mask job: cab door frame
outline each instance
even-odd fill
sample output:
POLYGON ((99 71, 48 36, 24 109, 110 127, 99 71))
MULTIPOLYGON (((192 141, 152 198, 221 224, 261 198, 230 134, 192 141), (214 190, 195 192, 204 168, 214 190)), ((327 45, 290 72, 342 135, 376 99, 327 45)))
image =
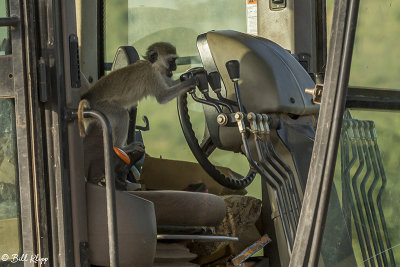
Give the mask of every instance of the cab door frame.
POLYGON ((350 71, 359 6, 359 0, 335 0, 332 30, 324 85, 319 118, 315 141, 302 208, 292 256, 289 267, 302 266, 318 266, 318 262, 320 253, 322 240, 332 185, 339 142, 342 122, 345 107, 350 71))
POLYGON ((34 187, 40 177, 37 166, 37 155, 34 151, 35 144, 32 140, 36 130, 33 122, 34 116, 31 95, 33 93, 30 86, 33 81, 31 78, 35 74, 35 70, 31 69, 29 52, 32 44, 25 38, 30 29, 26 26, 29 20, 26 15, 29 9, 23 1, 8 1, 9 17, 1 18, 1 26, 8 26, 10 30, 10 42, 12 50, 12 54, 0 56, 0 77, 7 77, 0 84, 0 98, 9 98, 14 99, 15 111, 16 150, 17 182, 19 189, 19 198, 20 241, 22 245, 22 249, 17 253, 27 255, 28 260, 24 261, 24 266, 35 266, 35 262, 29 260, 33 256, 37 255, 41 258, 46 256, 38 251, 37 237, 40 233, 36 227, 39 219, 37 215, 38 207, 38 199, 34 187))

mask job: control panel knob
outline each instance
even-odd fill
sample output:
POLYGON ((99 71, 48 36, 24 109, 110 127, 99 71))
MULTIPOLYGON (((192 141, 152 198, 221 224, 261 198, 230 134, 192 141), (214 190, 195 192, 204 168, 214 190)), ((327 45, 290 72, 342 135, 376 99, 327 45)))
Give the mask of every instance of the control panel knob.
POLYGON ((235 81, 239 79, 240 77, 240 66, 239 61, 235 60, 231 60, 227 62, 226 63, 226 67, 231 80, 235 81))
POLYGON ((216 71, 209 73, 207 77, 208 81, 213 91, 219 91, 221 88, 221 83, 220 74, 216 71))
POLYGON ((207 73, 204 71, 202 71, 195 74, 195 75, 198 81, 198 86, 199 90, 203 92, 207 92, 208 90, 208 86, 207 73))

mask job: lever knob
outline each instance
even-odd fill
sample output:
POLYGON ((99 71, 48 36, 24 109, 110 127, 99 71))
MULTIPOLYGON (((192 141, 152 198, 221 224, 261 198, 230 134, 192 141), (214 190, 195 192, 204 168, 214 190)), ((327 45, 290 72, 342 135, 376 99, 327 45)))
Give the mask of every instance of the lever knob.
POLYGON ((213 90, 215 91, 221 89, 221 83, 220 74, 216 71, 209 73, 207 77, 208 81, 208 82, 213 90))
POLYGON ((204 71, 203 71, 195 74, 196 77, 198 81, 198 87, 200 91, 205 92, 203 91, 208 91, 208 86, 207 73, 204 71))
POLYGON ((226 63, 226 67, 231 80, 233 80, 234 81, 239 79, 240 77, 240 66, 239 61, 235 60, 231 60, 227 62, 226 63))

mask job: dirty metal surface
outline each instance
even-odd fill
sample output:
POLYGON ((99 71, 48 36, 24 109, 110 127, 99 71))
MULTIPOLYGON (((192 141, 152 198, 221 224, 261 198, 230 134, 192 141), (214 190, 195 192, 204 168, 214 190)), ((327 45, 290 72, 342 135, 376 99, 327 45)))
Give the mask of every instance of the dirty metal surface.
POLYGON ((270 237, 266 234, 265 235, 261 237, 261 239, 254 243, 244 250, 238 255, 234 258, 233 257, 232 262, 234 266, 238 266, 257 252, 263 248, 272 241, 270 237))

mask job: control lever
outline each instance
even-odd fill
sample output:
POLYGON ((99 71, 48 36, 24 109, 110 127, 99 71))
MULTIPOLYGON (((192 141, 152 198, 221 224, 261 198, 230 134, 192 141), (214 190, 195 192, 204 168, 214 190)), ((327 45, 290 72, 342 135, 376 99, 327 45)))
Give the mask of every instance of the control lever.
POLYGON ((238 106, 237 102, 224 98, 221 93, 221 78, 218 72, 216 71, 209 73, 207 77, 208 78, 208 82, 210 85, 212 89, 216 94, 219 100, 226 106, 227 106, 231 113, 235 112, 234 111, 232 107, 233 106, 238 106))
MULTIPOLYGON (((193 74, 191 71, 187 71, 189 72, 183 73, 180 77, 180 81, 182 81, 182 82, 187 80, 195 76, 193 74)), ((194 93, 196 86, 192 86, 194 87, 189 91, 190 94, 193 90, 194 93)), ((196 85, 198 85, 198 81, 196 78, 196 85)))
POLYGON ((235 117, 240 134, 241 134, 244 152, 252 168, 258 172, 261 176, 261 178, 273 188, 276 197, 278 210, 283 220, 281 220, 285 236, 288 242, 289 248, 290 253, 293 247, 293 241, 292 237, 290 233, 289 223, 287 219, 287 209, 282 200, 282 194, 278 183, 267 174, 264 169, 260 167, 258 163, 253 158, 249 143, 247 137, 247 128, 244 121, 245 118, 243 112, 236 112, 235 117))
MULTIPOLYGON (((230 111, 232 113, 234 112, 233 108, 230 105, 218 100, 211 97, 210 98, 208 84, 208 79, 206 71, 202 71, 204 72, 199 72, 195 74, 199 82, 199 86, 198 84, 199 89, 202 93, 204 95, 205 99, 211 103, 218 105, 221 105, 227 107, 230 111)), ((221 109, 221 111, 220 114, 222 111, 221 109)))
POLYGON ((291 208, 294 212, 295 206, 294 201, 289 191, 285 182, 285 175, 281 169, 273 162, 268 151, 265 146, 261 143, 262 139, 260 135, 261 130, 257 122, 257 114, 251 112, 247 115, 247 119, 250 124, 250 131, 253 135, 255 147, 257 148, 258 161, 261 166, 270 176, 274 180, 275 180, 279 187, 283 202, 283 207, 285 214, 281 214, 282 218, 286 217, 290 227, 290 232, 294 241, 295 236, 296 232, 296 227, 297 221, 294 215, 291 211, 291 208))
POLYGON ((206 71, 200 71, 202 72, 195 73, 195 77, 197 78, 198 82, 198 87, 200 91, 204 94, 204 93, 208 93, 209 90, 208 85, 207 75, 206 71))
POLYGON ((231 60, 227 62, 226 63, 226 67, 231 80, 234 81, 238 81, 240 77, 240 65, 239 61, 235 60, 231 60))
POLYGON ((221 91, 221 79, 219 73, 216 71, 209 73, 207 77, 209 83, 212 89, 215 93, 217 93, 221 91))
POLYGON ((257 121, 261 129, 261 134, 263 137, 262 139, 264 143, 265 148, 269 151, 275 161, 286 171, 289 176, 289 183, 290 181, 289 188, 294 195, 297 208, 293 211, 296 215, 296 224, 300 215, 301 205, 302 203, 300 199, 299 193, 297 189, 296 178, 295 180, 294 174, 290 167, 282 160, 275 150, 275 149, 271 140, 270 132, 271 134, 269 123, 270 119, 268 115, 264 114, 257 114, 257 121))
MULTIPOLYGON (((180 81, 184 81, 192 77, 196 77, 197 82, 197 86, 198 86, 200 91, 204 93, 204 92, 208 92, 208 86, 207 75, 203 68, 196 68, 191 70, 190 70, 180 76, 180 81)), ((212 106, 216 109, 218 113, 222 113, 222 110, 216 103, 199 98, 197 96, 195 92, 195 87, 192 88, 189 92, 195 101, 203 104, 212 106)))
POLYGON ((244 113, 244 107, 243 107, 239 89, 238 83, 240 76, 240 66, 239 61, 235 60, 231 60, 227 62, 226 63, 226 67, 230 78, 234 84, 235 91, 238 104, 238 105, 240 112, 244 113))

